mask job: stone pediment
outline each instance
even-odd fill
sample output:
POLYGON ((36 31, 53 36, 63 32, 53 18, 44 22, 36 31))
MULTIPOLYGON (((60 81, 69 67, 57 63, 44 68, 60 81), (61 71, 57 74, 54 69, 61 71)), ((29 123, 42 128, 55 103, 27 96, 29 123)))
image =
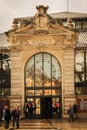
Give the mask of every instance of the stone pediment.
POLYGON ((12 27, 12 30, 8 31, 11 33, 17 34, 18 33, 22 34, 24 33, 31 34, 35 33, 34 34, 42 33, 40 34, 49 34, 64 33, 68 33, 73 34, 74 32, 64 27, 62 27, 64 26, 60 23, 61 22, 47 14, 48 5, 47 7, 41 6, 37 6, 39 7, 35 7, 37 8, 37 12, 35 16, 31 18, 27 18, 23 19, 19 18, 20 19, 14 19, 12 27))
POLYGON ((45 6, 37 6, 39 7, 35 7, 37 8, 37 12, 35 16, 31 18, 20 18, 14 19, 13 26, 12 24, 12 29, 10 30, 6 33, 11 44, 11 46, 21 45, 25 46, 24 45, 26 41, 27 45, 34 45, 41 46, 39 45, 43 46, 52 45, 55 46, 53 45, 66 44, 75 44, 75 42, 77 39, 77 33, 76 33, 72 30, 68 28, 65 28, 61 23, 61 22, 47 14, 47 12, 48 6, 44 7, 45 6), (44 36, 44 40, 43 38, 44 36), (51 44, 51 42, 53 43, 51 44), (53 42, 52 41, 53 41, 55 42, 53 42))

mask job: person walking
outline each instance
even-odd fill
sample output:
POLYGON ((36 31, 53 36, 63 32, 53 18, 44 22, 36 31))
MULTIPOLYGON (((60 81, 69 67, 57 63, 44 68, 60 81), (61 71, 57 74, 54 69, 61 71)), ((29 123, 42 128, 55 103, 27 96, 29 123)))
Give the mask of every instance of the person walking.
POLYGON ((16 112, 17 108, 15 106, 12 111, 12 115, 11 113, 12 117, 13 127, 13 129, 16 123, 16 112))
POLYGON ((29 119, 29 106, 27 102, 24 107, 25 117, 25 119, 29 119))
POLYGON ((13 122, 13 129, 15 126, 16 124, 16 129, 20 128, 19 127, 20 114, 20 110, 18 106, 16 108, 15 106, 12 112, 13 122))
POLYGON ((16 127, 19 128, 19 124, 20 116, 20 110, 18 106, 17 105, 16 117, 16 127))
POLYGON ((77 104, 75 102, 73 106, 74 116, 74 120, 77 120, 77 104))
POLYGON ((9 121, 11 120, 11 116, 10 111, 8 107, 9 106, 5 106, 5 129, 8 129, 9 127, 9 121))
POLYGON ((69 105, 69 121, 72 121, 70 122, 74 121, 73 115, 74 117, 73 105, 69 105))

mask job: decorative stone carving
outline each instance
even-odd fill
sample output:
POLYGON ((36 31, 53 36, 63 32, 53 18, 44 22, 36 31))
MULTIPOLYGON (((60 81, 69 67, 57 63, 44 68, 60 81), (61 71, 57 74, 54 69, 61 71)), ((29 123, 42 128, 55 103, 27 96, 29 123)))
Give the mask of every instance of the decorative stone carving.
POLYGON ((36 14, 33 18, 19 19, 14 19, 14 23, 13 21, 14 26, 12 30, 10 30, 6 33, 8 37, 8 39, 12 47, 15 46, 21 46, 22 48, 26 46, 58 46, 62 44, 65 48, 65 45, 71 47, 72 47, 72 44, 74 44, 74 46, 77 39, 78 34, 73 31, 73 30, 63 27, 61 23, 60 25, 60 22, 54 18, 50 17, 47 13, 48 6, 45 7, 41 5, 36 7, 37 8, 37 12, 36 14))

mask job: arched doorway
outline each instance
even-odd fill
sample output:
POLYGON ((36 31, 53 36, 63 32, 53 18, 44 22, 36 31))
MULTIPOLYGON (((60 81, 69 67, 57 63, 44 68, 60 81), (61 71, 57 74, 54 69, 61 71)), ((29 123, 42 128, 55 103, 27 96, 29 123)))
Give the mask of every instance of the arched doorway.
POLYGON ((25 68, 25 103, 27 103, 31 102, 33 107, 33 116, 31 117, 38 118, 61 118, 62 112, 62 93, 61 94, 62 89, 61 82, 62 76, 62 72, 60 64, 56 58, 52 55, 47 53, 42 52, 44 53, 39 53, 32 56, 27 62, 25 68))

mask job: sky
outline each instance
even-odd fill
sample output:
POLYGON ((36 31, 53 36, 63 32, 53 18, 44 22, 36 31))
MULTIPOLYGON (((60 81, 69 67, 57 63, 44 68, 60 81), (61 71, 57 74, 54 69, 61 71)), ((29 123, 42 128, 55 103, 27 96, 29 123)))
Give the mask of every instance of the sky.
POLYGON ((3 33, 9 30, 10 29, 11 29, 12 22, 14 18, 27 17, 34 16, 36 14, 37 10, 36 11, 36 6, 42 5, 47 6, 49 6, 48 13, 49 14, 55 13, 68 11, 71 12, 86 13, 87 15, 87 0, 5 0, 0 0, 0 33, 3 33), (67 1, 68 1, 68 7, 67 5, 67 1))

